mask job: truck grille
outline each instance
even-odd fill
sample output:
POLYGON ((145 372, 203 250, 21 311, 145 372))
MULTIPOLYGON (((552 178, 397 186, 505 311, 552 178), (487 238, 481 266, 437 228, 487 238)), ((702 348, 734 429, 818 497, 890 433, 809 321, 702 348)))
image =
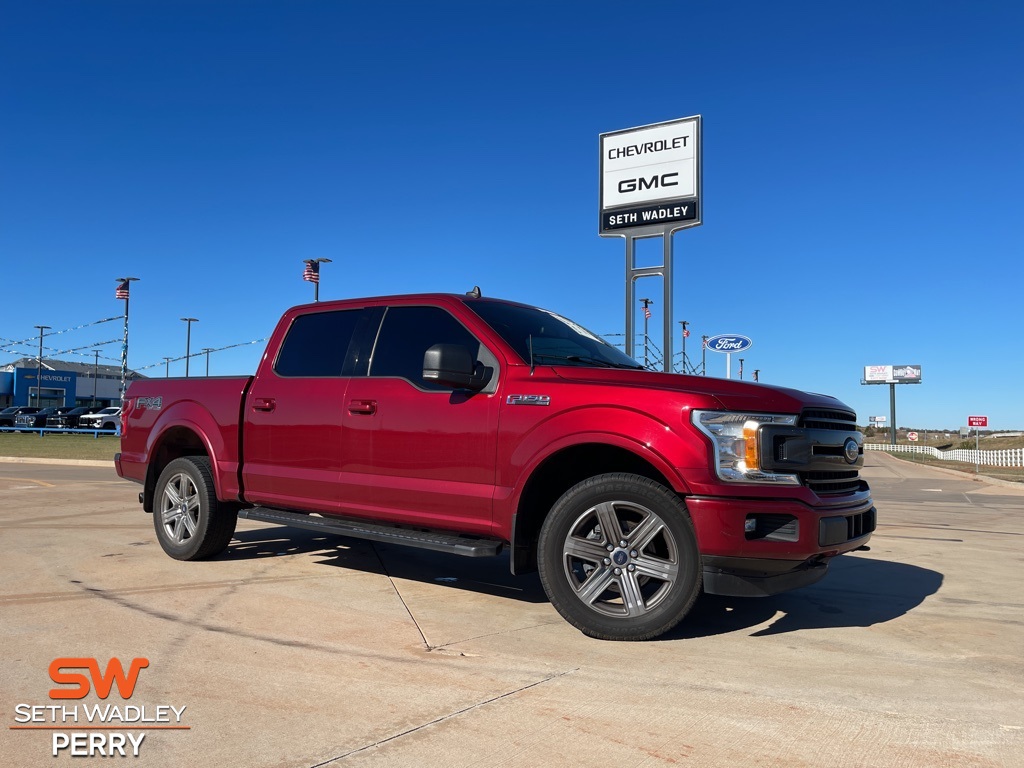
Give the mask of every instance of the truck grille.
POLYGON ((805 485, 821 495, 851 493, 860 490, 861 483, 858 471, 854 469, 845 471, 817 471, 803 472, 799 474, 805 485))
POLYGON ((847 411, 831 410, 807 410, 802 413, 801 426, 807 428, 837 430, 842 431, 857 431, 855 414, 847 411))
MULTIPOLYGON (((862 489, 862 485, 857 468, 848 470, 822 471, 810 471, 798 472, 803 483, 820 495, 832 495, 854 493, 862 489)), ((857 431, 856 414, 850 411, 823 409, 810 409, 804 411, 801 418, 801 426, 810 429, 850 432, 857 431)))

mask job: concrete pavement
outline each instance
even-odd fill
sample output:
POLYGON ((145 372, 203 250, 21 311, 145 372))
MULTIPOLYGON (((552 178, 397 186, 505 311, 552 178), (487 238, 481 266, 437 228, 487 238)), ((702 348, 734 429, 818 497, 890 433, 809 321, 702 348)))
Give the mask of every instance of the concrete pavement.
POLYGON ((11 728, 31 706, 112 704, 181 713, 180 720, 151 724, 132 763, 145 766, 558 766, 562 765, 837 766, 1024 766, 1024 598, 1021 591, 1024 492, 954 478, 880 454, 869 454, 865 475, 873 485, 881 520, 870 551, 840 558, 822 583, 789 594, 759 600, 705 597, 678 630, 657 642, 619 644, 588 639, 564 623, 546 601, 536 577, 510 577, 505 558, 472 560, 244 522, 227 554, 212 562, 183 564, 166 557, 155 542, 151 520, 136 503, 138 488, 103 468, 0 464, 0 526, 4 551, 0 576, 0 707, 5 721, 0 748, 4 764, 30 766, 91 759, 51 755, 54 730, 11 728), (51 701, 49 666, 58 657, 147 660, 131 696, 51 701))

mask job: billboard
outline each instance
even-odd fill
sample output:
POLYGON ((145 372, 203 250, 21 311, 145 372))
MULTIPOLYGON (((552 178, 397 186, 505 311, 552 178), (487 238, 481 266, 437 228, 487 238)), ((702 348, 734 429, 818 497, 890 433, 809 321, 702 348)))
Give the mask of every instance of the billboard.
POLYGON ((679 228, 700 225, 701 165, 701 119, 699 115, 671 121, 600 134, 600 234, 661 224, 677 224, 679 228))
POLYGON ((918 384, 922 382, 922 365, 876 365, 874 366, 864 366, 863 384, 893 384, 897 383, 904 384, 918 384))

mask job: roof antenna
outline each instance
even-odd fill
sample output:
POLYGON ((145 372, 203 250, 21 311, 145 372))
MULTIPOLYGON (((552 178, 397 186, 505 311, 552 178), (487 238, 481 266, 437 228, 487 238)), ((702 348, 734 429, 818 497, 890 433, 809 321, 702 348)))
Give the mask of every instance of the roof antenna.
POLYGON ((534 359, 533 348, 532 333, 528 337, 529 352, 530 362, 530 373, 531 377, 534 373, 535 365, 534 359))
POLYGON ((471 291, 467 291, 465 295, 476 299, 481 298, 481 291, 478 285, 475 285, 471 291))

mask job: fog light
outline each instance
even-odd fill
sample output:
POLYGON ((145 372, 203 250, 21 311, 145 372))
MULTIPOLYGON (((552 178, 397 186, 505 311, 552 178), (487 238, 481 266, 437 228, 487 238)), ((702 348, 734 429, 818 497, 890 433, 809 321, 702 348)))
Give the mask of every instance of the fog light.
POLYGON ((756 531, 757 527, 757 520, 752 517, 746 517, 744 525, 744 529, 745 533, 752 533, 756 531))

